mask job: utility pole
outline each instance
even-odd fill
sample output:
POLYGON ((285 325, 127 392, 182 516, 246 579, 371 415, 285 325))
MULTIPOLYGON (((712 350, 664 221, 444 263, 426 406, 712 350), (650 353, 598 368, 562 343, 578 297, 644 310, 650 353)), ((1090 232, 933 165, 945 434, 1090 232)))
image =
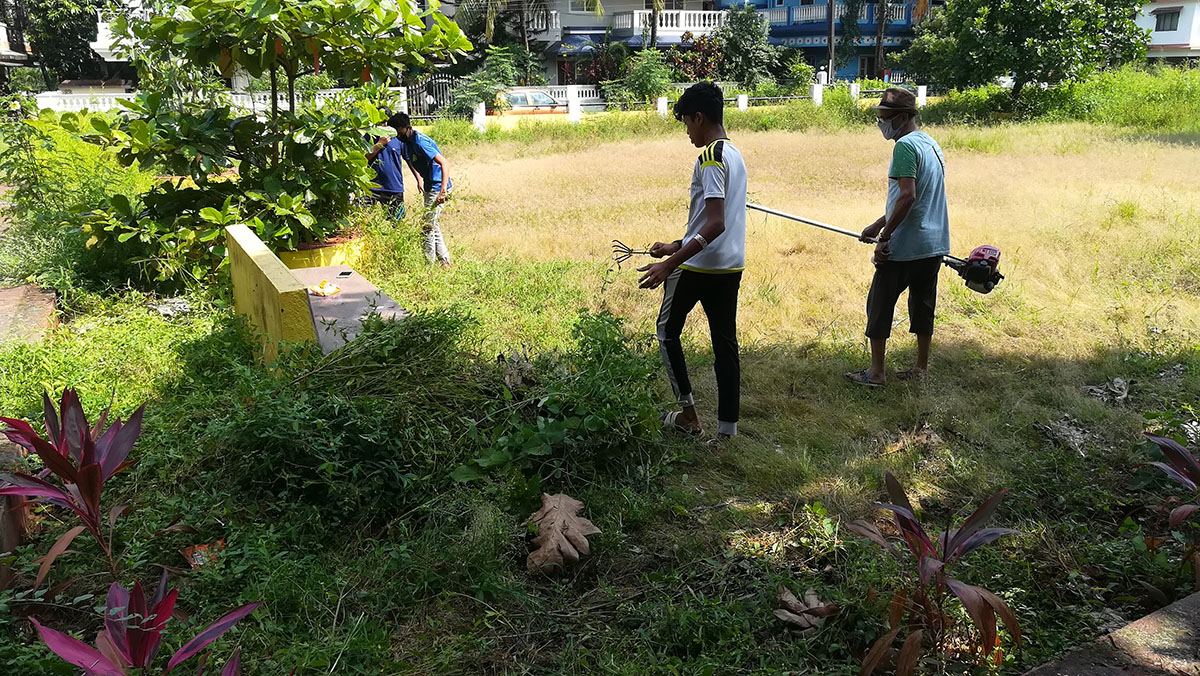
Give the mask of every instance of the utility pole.
POLYGON ((827 84, 832 85, 834 80, 835 66, 835 17, 836 0, 827 0, 828 56, 827 61, 827 84))

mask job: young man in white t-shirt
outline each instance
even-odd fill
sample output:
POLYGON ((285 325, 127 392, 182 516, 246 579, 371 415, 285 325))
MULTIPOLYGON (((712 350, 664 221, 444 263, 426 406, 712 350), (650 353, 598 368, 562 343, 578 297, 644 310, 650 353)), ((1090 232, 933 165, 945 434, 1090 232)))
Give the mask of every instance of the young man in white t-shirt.
POLYGON ((718 391, 718 439, 736 435, 740 400, 740 366, 736 328, 738 294, 745 261, 745 231, 747 176, 742 156, 728 139, 723 124, 724 97, 720 87, 704 81, 687 89, 674 106, 675 118, 684 122, 691 143, 704 150, 696 162, 692 177, 689 218, 684 238, 670 243, 656 242, 650 251, 653 257, 667 259, 638 269, 645 273, 640 280, 641 288, 654 288, 664 284, 664 296, 657 324, 657 335, 668 376, 681 409, 668 414, 663 420, 668 427, 696 435, 701 431, 680 338, 687 315, 699 301, 709 321, 718 391))

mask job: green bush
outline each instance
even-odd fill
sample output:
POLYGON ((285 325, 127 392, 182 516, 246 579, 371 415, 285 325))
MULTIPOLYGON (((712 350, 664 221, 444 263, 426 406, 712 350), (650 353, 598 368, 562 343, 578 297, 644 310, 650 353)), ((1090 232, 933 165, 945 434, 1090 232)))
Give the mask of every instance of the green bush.
MULTIPOLYGON (((0 240, 0 279, 15 281, 34 279, 55 286, 87 285, 123 281, 137 272, 125 266, 123 258, 85 248, 86 237, 80 228, 84 212, 102 204, 113 195, 122 195, 133 200, 155 182, 154 176, 135 166, 123 167, 112 154, 72 136, 47 117, 34 117, 31 104, 20 99, 6 99, 19 107, 0 123, 0 181, 11 187, 7 216, 14 224, 0 240)), ((103 119, 100 115, 83 113, 82 120, 103 119)))
POLYGON ((332 518, 384 517, 410 510, 461 481, 501 469, 521 487, 593 476, 641 459, 657 439, 657 362, 649 345, 633 343, 615 316, 585 314, 578 320, 569 349, 528 358, 516 356, 500 363, 475 357, 470 320, 460 313, 446 311, 414 315, 399 323, 369 317, 362 333, 344 349, 322 359, 303 349, 286 354, 279 374, 262 372, 238 379, 228 396, 238 402, 206 424, 202 445, 223 468, 220 477, 244 490, 279 496, 289 501, 334 508, 332 518))
POLYGON ((44 77, 38 68, 28 67, 18 67, 10 70, 9 75, 9 90, 13 92, 19 92, 38 93, 46 90, 46 85, 44 77))

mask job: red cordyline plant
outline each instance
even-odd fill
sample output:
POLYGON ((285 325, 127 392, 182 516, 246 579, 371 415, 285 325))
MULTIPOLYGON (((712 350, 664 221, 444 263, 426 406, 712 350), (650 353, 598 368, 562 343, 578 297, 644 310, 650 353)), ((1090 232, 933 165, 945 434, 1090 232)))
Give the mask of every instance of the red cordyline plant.
MULTIPOLYGON (((131 592, 114 582, 108 591, 104 628, 97 635, 95 649, 77 639, 47 627, 31 619, 47 646, 62 659, 84 670, 85 676, 127 676, 132 673, 147 674, 160 648, 162 631, 173 614, 178 592, 167 588, 167 575, 165 571, 153 597, 147 602, 141 583, 137 582, 131 592)), ((168 673, 185 661, 199 653, 262 603, 250 603, 231 611, 194 637, 170 658, 163 673, 168 673)), ((240 651, 235 651, 221 672, 221 676, 240 676, 240 651)), ((197 674, 201 676, 212 650, 201 657, 197 674)))
POLYGON ((72 528, 58 540, 44 558, 35 585, 41 584, 55 558, 64 552, 77 535, 87 530, 103 550, 111 575, 117 576, 116 564, 112 554, 111 532, 118 518, 129 509, 125 506, 116 506, 105 515, 101 510, 101 495, 104 484, 115 475, 135 463, 127 457, 141 433, 144 404, 124 424, 118 419, 106 428, 109 409, 105 410, 93 426, 89 426, 76 390, 68 388, 63 391, 59 414, 48 394, 44 394, 44 419, 46 438, 41 437, 28 423, 18 419, 0 417, 6 427, 3 431, 9 440, 37 456, 46 468, 37 476, 21 473, 0 474, 0 496, 21 496, 72 510, 80 518, 82 525, 72 528), (49 475, 56 477, 62 485, 56 485, 46 480, 49 475), (107 521, 109 537, 105 537, 103 530, 107 521))
MULTIPOLYGON (((944 654, 946 633, 952 621, 945 611, 948 592, 957 597, 980 634, 981 657, 1001 657, 997 650, 997 618, 1002 619, 1015 644, 1020 645, 1021 637, 1019 625, 1014 614, 1004 601, 989 591, 949 577, 949 570, 965 556, 1005 535, 1018 532, 1008 528, 985 528, 1008 490, 1000 491, 984 502, 961 526, 930 537, 912 508, 903 488, 891 473, 885 473, 886 488, 892 503, 875 506, 893 512, 895 524, 914 563, 915 577, 910 589, 901 589, 893 596, 889 609, 890 632, 877 640, 864 661, 860 676, 869 676, 892 654, 892 644, 906 627, 910 631, 895 662, 897 676, 914 673, 921 655, 921 646, 924 635, 932 636, 938 654, 944 654)), ((902 561, 907 558, 870 521, 858 520, 847 524, 848 528, 884 548, 889 554, 902 561)))
MULTIPOLYGON (((1165 513, 1169 508, 1168 529, 1173 531, 1193 517, 1200 509, 1200 463, 1195 456, 1179 443, 1168 437, 1147 433, 1147 438, 1159 447, 1163 454, 1166 462, 1151 462, 1145 464, 1157 467, 1169 477, 1184 487, 1194 495, 1195 503, 1178 505, 1178 500, 1172 497, 1163 503, 1159 514, 1165 513)), ((1197 587, 1200 588, 1200 541, 1193 539, 1188 542, 1179 569, 1180 573, 1186 563, 1191 562, 1197 587)), ((1159 538, 1147 538, 1147 542, 1153 548, 1159 544, 1169 541, 1169 536, 1159 538)))

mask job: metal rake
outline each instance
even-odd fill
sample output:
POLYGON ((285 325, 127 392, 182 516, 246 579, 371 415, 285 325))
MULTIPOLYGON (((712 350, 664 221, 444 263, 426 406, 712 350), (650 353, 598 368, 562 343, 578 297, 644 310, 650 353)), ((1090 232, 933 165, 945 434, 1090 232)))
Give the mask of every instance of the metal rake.
POLYGON ((636 250, 630 247, 619 240, 614 239, 612 243, 613 257, 614 262, 619 265, 634 256, 643 255, 650 255, 650 251, 646 250, 636 250))

